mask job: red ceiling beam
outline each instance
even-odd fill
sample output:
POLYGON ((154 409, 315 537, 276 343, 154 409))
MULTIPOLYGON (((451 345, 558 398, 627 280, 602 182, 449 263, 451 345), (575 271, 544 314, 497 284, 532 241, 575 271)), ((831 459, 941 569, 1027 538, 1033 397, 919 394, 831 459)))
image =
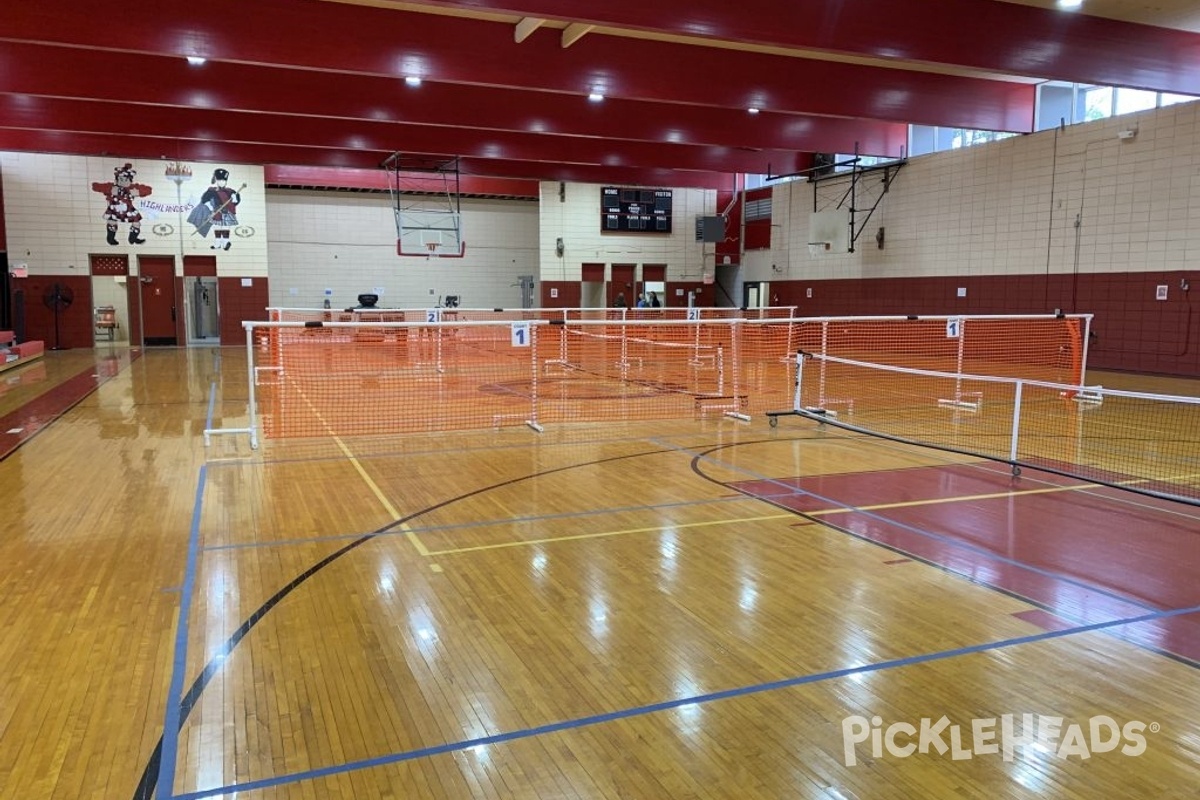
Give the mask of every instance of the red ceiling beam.
MULTIPOLYGON (((378 168, 378 154, 349 150, 338 150, 246 143, 184 141, 150 137, 0 128, 0 150, 125 158, 161 159, 236 164, 274 164, 370 170, 378 168)), ((495 159, 462 158, 459 165, 464 175, 538 180, 706 188, 716 189, 727 185, 734 178, 730 173, 658 168, 608 167, 572 164, 556 164, 495 159)))
POLYGON ((378 160, 375 154, 354 151, 215 141, 192 141, 155 137, 68 131, 50 131, 0 127, 0 149, 6 150, 120 158, 162 159, 240 164, 296 163, 314 166, 369 169, 378 167, 378 160))
POLYGON ((292 70, 216 63, 195 70, 179 59, 0 42, 0 92, 170 106, 299 114, 327 119, 391 121, 476 128, 675 143, 714 144, 758 148, 826 152, 859 152, 875 155, 900 155, 908 139, 905 124, 773 113, 748 114, 743 110, 706 109, 694 106, 609 100, 599 106, 576 96, 430 82, 414 90, 397 79, 307 72, 301 82, 292 70), (134 83, 113 82, 110 74, 143 75, 134 83))
MULTIPOLYGON (((654 186, 729 190, 740 177, 734 173, 648 168, 606 167, 568 164, 545 170, 546 174, 537 177, 547 180, 608 185, 637 186, 654 186)), ((470 174, 478 171, 496 175, 520 176, 525 165, 501 160, 483 161, 467 158, 461 160, 460 165, 464 172, 470 174)))
POLYGON ((636 167, 662 167, 687 170, 743 172, 764 174, 772 170, 789 172, 798 169, 803 160, 796 151, 768 150, 746 151, 717 146, 682 145, 576 137, 549 137, 526 133, 470 131, 447 127, 310 118, 227 111, 217 114, 204 110, 144 106, 132 109, 117 103, 0 94, 0 126, 121 136, 128 132, 166 140, 216 141, 336 150, 349 149, 374 154, 378 162, 397 149, 418 153, 443 153, 520 161, 636 167))
MULTIPOLYGON (((264 180, 269 185, 316 187, 384 191, 389 189, 390 174, 384 170, 338 169, 284 165, 266 165, 264 169, 264 180)), ((539 185, 537 181, 467 175, 460 175, 458 190, 460 194, 473 195, 516 197, 535 199, 539 198, 539 185)))
POLYGON ((395 77, 415 72, 432 81, 490 86, 515 86, 582 96, 597 88, 612 97, 733 108, 755 105, 771 110, 1011 131, 1029 131, 1032 125, 1033 87, 998 81, 743 52, 725 54, 707 47, 590 35, 564 51, 556 37, 535 35, 517 45, 508 24, 310 0, 209 0, 202 5, 150 4, 140 7, 136 26, 81 25, 78 20, 91 18, 96 8, 87 0, 63 0, 53 3, 23 3, 8 11, 0 39, 61 44, 180 57, 193 54, 219 60, 395 77))
POLYGON ((692 0, 682 3, 617 0, 582 4, 574 0, 432 0, 431 5, 580 22, 620 29, 884 58, 950 64, 1004 74, 1200 95, 1200 34, 994 0, 822 0, 811 2, 692 0))

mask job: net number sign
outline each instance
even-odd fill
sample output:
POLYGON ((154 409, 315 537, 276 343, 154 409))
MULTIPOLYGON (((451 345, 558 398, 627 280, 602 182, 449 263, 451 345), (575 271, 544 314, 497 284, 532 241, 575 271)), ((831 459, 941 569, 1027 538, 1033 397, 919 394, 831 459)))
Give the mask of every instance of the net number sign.
POLYGON ((528 322, 514 322, 511 327, 511 345, 514 347, 528 347, 530 344, 530 326, 528 322))
POLYGON ((435 324, 441 322, 441 309, 439 308, 426 309, 425 322, 429 324, 435 324))
POLYGON ((960 338, 962 334, 963 324, 962 318, 948 318, 946 321, 946 337, 950 339, 956 339, 960 338))

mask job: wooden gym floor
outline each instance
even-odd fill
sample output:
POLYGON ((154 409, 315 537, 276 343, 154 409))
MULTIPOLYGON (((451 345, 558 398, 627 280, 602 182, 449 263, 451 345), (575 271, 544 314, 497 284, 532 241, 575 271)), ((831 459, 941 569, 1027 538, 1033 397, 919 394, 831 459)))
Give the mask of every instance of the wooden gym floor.
MULTIPOLYGON (((244 412, 244 355, 238 349, 100 350, 54 353, 0 383, 0 798, 42 798, 1141 798, 1197 797, 1200 775, 1200 511, 1028 472, 1014 481, 1006 467, 849 435, 785 417, 774 430, 763 420, 554 426, 541 435, 519 428, 359 441, 268 442, 252 453, 242 437, 218 437, 207 451, 200 435, 211 420, 235 426, 244 412), (1045 735, 1003 754, 1004 716, 1023 734, 1027 713, 1045 735)), ((1105 385, 1198 394, 1197 383, 1106 376, 1105 385)))

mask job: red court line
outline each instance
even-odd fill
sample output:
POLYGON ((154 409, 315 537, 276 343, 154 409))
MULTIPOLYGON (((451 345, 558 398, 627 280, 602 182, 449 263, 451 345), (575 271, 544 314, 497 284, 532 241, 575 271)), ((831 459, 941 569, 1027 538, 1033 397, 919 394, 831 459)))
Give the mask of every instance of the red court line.
POLYGON ((0 460, 4 460, 18 448, 85 398, 140 356, 140 351, 133 350, 115 355, 97 357, 94 363, 67 380, 55 385, 15 410, 0 418, 0 460), (17 429, 18 433, 8 433, 17 429))
MULTIPOLYGON (((884 544, 985 584, 1028 599, 1070 619, 1091 623, 1143 613, 1146 607, 1169 609, 1200 604, 1200 525, 1189 507, 1139 498, 1136 505, 1120 501, 1117 489, 1020 494, 1020 490, 1045 489, 1048 483, 1083 485, 1054 475, 1043 480, 1013 479, 1006 473, 962 465, 735 483, 741 490, 787 508, 810 513, 842 508, 845 513, 819 514, 820 521, 866 539, 884 544), (909 502, 904 506, 864 512, 857 508, 909 502), (1014 494, 993 498, 978 497, 1010 491, 1014 494), (790 495, 783 484, 797 489, 790 495)), ((1174 618, 1124 632, 1137 641, 1200 661, 1200 621, 1174 618)))

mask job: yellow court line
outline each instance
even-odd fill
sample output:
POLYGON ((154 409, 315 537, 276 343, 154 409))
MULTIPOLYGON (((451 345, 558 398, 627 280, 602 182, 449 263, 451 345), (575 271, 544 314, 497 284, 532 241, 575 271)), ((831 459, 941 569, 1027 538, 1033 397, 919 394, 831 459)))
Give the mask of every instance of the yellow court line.
MULTIPOLYGON (((1085 488, 1081 487, 1061 487, 984 495, 962 496, 855 507, 842 507, 762 516, 656 526, 528 540, 513 541, 427 552, 431 556, 448 555, 570 541, 600 538, 639 533, 660 532, 670 529, 680 529, 794 518, 799 514, 815 517, 846 513, 931 504, 964 501, 1057 491, 1068 489, 1085 488)), ((768 498, 749 496, 746 498, 771 502, 768 498)))
MULTIPOLYGON (((1087 484, 1061 486, 973 495, 965 495, 853 507, 843 507, 752 517, 647 527, 517 541, 425 552, 429 556, 453 555, 457 554, 608 537, 639 533, 661 532, 670 529, 680 529, 794 518, 799 514, 811 517, 819 517, 850 513, 949 503, 964 502, 1101 488, 1101 484, 1087 484)), ((748 496, 748 498, 771 502, 766 498, 748 496)))
MULTIPOLYGON (((371 491, 383 506, 392 519, 399 519, 401 515, 371 476, 366 471, 360 462, 339 437, 333 435, 334 440, 371 491)), ((421 556, 428 557, 431 553, 407 523, 401 523, 397 528, 410 541, 421 556)))
MULTIPOLYGON (((1105 484, 1084 483, 1079 485, 1059 486, 1036 489, 1018 490, 975 495, 957 496, 872 505, 849 508, 845 507, 804 512, 811 516, 822 516, 860 511, 869 511, 957 502, 994 499, 1030 495, 1105 488, 1105 484)), ((1117 485, 1130 486, 1143 483, 1150 483, 1156 479, 1144 478, 1117 482, 1117 485)), ((1200 476, 1200 474, 1185 474, 1161 479, 1168 481, 1176 481, 1189 480, 1200 476)))
MULTIPOLYGON (((305 393, 297 385, 296 390, 324 427, 338 447, 343 453, 381 504, 389 516, 394 520, 400 519, 401 515, 346 444, 334 431, 305 393)), ((406 523, 402 523, 397 527, 412 544, 419 554, 424 557, 428 557, 430 552, 416 534, 406 523)))
POLYGON ((864 511, 871 511, 918 506, 1024 496, 1027 495, 1042 494, 1093 488, 1099 488, 1100 484, 1082 484, 1071 486, 1058 486, 1039 489, 1021 490, 983 494, 945 497, 852 507, 842 507, 803 512, 811 516, 823 516, 864 511))
POLYGON ((532 540, 524 540, 435 551, 428 553, 432 556, 450 555, 481 551, 599 538, 638 533, 659 532, 670 529, 694 528, 721 525, 728 525, 751 522, 775 520, 795 517, 794 513, 786 513, 762 516, 665 525, 555 537, 532 540))

